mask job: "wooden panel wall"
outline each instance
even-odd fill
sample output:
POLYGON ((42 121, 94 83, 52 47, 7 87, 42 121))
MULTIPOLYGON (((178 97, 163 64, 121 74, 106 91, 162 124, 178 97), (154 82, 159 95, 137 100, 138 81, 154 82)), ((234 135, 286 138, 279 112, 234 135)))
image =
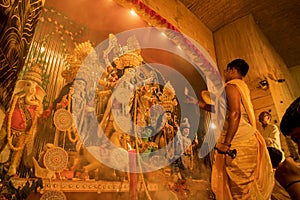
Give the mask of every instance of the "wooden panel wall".
MULTIPOLYGON (((273 117, 272 121, 279 126, 282 117, 286 109, 299 93, 299 89, 292 77, 286 65, 259 29, 251 15, 248 15, 233 22, 220 29, 214 33, 215 45, 217 61, 220 71, 223 72, 227 65, 227 63, 236 58, 242 58, 246 60, 250 67, 248 74, 245 80, 249 86, 256 117, 263 111, 270 111, 273 117), (262 80, 267 80, 269 85, 267 89, 262 89, 258 83, 262 80)), ((283 149, 288 149, 285 140, 282 141, 283 149)), ((257 119, 258 127, 261 126, 257 119)))
MULTIPOLYGON (((296 66, 289 68, 290 73, 292 76, 292 77, 296 83, 299 89, 300 87, 300 65, 299 65, 297 66, 296 66)), ((300 94, 297 94, 297 96, 300 96, 300 94)))
POLYGON ((288 69, 281 58, 270 44, 266 38, 261 32, 255 22, 252 16, 248 15, 220 29, 214 33, 215 45, 218 66, 221 72, 226 68, 227 63, 236 58, 242 58, 246 60, 250 67, 247 77, 245 79, 251 90, 253 95, 261 95, 261 91, 255 91, 258 90, 262 90, 259 86, 259 81, 264 80, 268 80, 270 91, 260 98, 253 96, 251 97, 255 99, 254 104, 255 111, 257 112, 263 108, 273 107, 273 108, 278 116, 278 120, 280 120, 286 108, 299 93, 299 89, 293 79, 292 79, 288 69), (282 82, 278 82, 279 79, 285 80, 282 82))

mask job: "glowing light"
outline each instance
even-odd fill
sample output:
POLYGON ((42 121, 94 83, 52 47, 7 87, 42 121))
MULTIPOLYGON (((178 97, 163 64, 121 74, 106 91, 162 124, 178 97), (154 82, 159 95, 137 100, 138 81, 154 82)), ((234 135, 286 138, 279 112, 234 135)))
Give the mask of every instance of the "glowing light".
POLYGON ((162 36, 167 37, 167 35, 163 32, 161 32, 161 34, 162 36))
POLYGON ((177 45, 177 48, 181 50, 182 49, 180 45, 177 45))
POLYGON ((216 125, 213 123, 212 122, 210 127, 213 129, 216 129, 216 125))
POLYGON ((132 150, 133 149, 131 145, 127 142, 127 143, 129 150, 132 150))
POLYGON ((138 16, 136 12, 135 13, 134 9, 131 9, 130 12, 130 14, 134 16, 138 16))
POLYGON ((45 52, 45 48, 43 47, 41 47, 41 53, 45 52))

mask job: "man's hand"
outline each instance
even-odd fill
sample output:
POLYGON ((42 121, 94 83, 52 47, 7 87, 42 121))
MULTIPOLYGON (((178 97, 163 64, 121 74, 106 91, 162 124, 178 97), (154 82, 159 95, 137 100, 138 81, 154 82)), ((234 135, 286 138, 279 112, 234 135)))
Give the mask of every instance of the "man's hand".
POLYGON ((230 148, 231 147, 227 145, 222 143, 217 143, 215 149, 219 152, 217 153, 221 153, 225 154, 227 151, 228 153, 228 151, 230 148))
POLYGON ((185 94, 184 102, 189 104, 193 104, 199 106, 200 108, 209 112, 215 112, 214 108, 215 107, 209 104, 206 104, 202 99, 198 100, 197 98, 190 96, 187 94, 185 94))

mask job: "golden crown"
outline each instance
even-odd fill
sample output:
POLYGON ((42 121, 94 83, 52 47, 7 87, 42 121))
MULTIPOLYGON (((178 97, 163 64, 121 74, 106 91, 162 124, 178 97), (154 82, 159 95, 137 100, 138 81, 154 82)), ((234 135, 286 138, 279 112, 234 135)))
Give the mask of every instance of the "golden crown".
POLYGON ((141 55, 141 51, 139 43, 135 36, 132 36, 127 39, 127 45, 121 47, 117 40, 117 39, 113 34, 109 34, 109 45, 105 51, 104 49, 104 57, 106 57, 113 49, 113 60, 116 64, 118 69, 124 69, 124 67, 135 67, 141 65, 143 61, 143 59, 141 55))
MULTIPOLYGON (((84 68, 89 65, 92 66, 98 61, 97 55, 90 41, 89 41, 78 44, 75 44, 74 53, 72 54, 67 55, 66 59, 67 67, 63 72, 62 70, 62 77, 67 81, 65 82, 70 82, 74 80, 76 78, 74 77, 83 76, 79 78, 84 78, 87 82, 88 78, 88 72, 86 73, 80 73, 78 74, 79 69, 84 65, 84 68)), ((79 71, 83 71, 82 69, 79 71)))
POLYGON ((159 97, 160 102, 159 103, 165 110, 166 111, 174 112, 174 110, 178 103, 176 99, 175 92, 174 88, 173 87, 169 81, 164 85, 163 92, 159 97))
POLYGON ((33 81, 37 83, 39 84, 37 85, 42 85, 42 70, 40 66, 39 65, 35 65, 33 66, 23 75, 22 80, 28 80, 33 81))

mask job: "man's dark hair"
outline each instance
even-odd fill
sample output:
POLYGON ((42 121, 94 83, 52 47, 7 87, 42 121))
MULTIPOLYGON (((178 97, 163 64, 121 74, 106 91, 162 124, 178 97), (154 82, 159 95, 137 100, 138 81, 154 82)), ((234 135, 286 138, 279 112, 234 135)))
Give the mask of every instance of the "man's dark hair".
POLYGON ((245 60, 241 59, 236 59, 232 61, 227 65, 227 69, 230 68, 230 69, 234 68, 237 69, 237 70, 241 76, 242 75, 244 77, 245 77, 249 69, 249 65, 247 64, 245 60))
POLYGON ((280 126, 281 132, 285 135, 289 135, 296 127, 300 127, 300 97, 298 97, 287 109, 281 121, 280 126))

